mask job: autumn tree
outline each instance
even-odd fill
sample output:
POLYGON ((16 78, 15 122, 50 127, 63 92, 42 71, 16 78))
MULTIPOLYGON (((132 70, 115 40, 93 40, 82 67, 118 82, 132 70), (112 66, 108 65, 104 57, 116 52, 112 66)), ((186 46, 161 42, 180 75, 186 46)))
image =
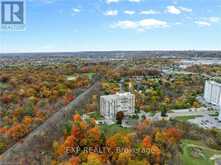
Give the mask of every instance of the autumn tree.
POLYGON ((165 103, 164 103, 159 106, 159 107, 161 114, 162 117, 166 117, 167 115, 167 107, 165 103))
POLYGON ((102 159, 101 158, 98 154, 94 153, 89 153, 89 155, 87 157, 87 162, 86 163, 82 163, 82 165, 103 165, 102 159))
POLYGON ((143 140, 143 146, 146 148, 151 148, 152 144, 150 136, 145 136, 143 140))
POLYGON ((116 161, 116 164, 121 165, 127 165, 132 158, 132 154, 131 151, 128 150, 120 153, 119 153, 118 157, 116 161))
POLYGON ((80 164, 80 160, 79 157, 74 156, 68 161, 72 164, 70 165, 79 165, 80 164))
POLYGON ((164 131, 165 135, 166 138, 168 142, 172 143, 176 143, 178 141, 182 138, 182 135, 181 130, 180 132, 177 128, 173 127, 172 128, 168 128, 164 131))
POLYGON ((117 124, 122 124, 122 121, 124 117, 124 112, 120 111, 118 112, 117 112, 116 116, 117 124))

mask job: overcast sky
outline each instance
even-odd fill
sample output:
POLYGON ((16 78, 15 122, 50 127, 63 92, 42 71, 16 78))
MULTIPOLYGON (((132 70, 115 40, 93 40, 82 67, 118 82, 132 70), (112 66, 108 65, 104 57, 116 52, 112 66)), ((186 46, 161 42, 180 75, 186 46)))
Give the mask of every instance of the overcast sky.
POLYGON ((221 0, 26 0, 26 30, 18 32, 0 32, 0 52, 31 52, 66 51, 82 51, 105 50, 193 50, 221 50, 221 0))

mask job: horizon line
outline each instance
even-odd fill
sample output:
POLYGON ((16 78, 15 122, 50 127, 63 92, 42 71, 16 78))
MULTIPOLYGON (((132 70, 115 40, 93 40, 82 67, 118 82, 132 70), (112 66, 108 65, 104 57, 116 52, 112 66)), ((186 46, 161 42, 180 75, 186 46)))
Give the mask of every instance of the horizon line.
POLYGON ((221 49, 154 49, 150 50, 88 50, 82 51, 84 50, 80 51, 41 51, 43 52, 39 51, 35 51, 31 52, 33 51, 16 52, 0 52, 0 54, 31 54, 38 53, 43 54, 43 53, 47 54, 54 53, 82 53, 99 52, 152 52, 156 51, 157 53, 157 51, 166 52, 170 51, 177 52, 206 52, 215 51, 220 52, 221 50, 221 49))

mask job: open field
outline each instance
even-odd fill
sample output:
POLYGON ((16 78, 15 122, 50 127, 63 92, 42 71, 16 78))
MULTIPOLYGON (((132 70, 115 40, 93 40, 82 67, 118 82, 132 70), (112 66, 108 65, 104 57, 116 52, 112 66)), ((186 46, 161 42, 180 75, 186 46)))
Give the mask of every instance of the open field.
POLYGON ((187 140, 182 140, 182 145, 183 153, 181 157, 182 163, 185 165, 214 165, 214 161, 209 159, 211 158, 211 157, 215 155, 221 155, 221 150, 216 150, 209 148, 203 144, 203 143, 199 141, 187 140), (194 154, 194 149, 196 150, 195 152, 199 152, 194 154))
POLYGON ((115 124, 111 125, 103 125, 101 126, 101 130, 104 132, 107 137, 110 136, 114 135, 115 134, 120 132, 123 133, 127 133, 132 132, 132 129, 124 128, 119 125, 115 124))
POLYGON ((180 121, 185 122, 191 119, 195 119, 197 117, 203 117, 199 115, 195 115, 197 116, 181 116, 175 117, 175 121, 176 120, 180 121))

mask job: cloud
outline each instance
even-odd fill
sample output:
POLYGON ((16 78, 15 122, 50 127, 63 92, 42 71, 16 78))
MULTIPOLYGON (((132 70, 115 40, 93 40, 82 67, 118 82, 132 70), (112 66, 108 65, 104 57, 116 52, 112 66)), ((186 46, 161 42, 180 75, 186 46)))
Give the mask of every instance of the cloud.
MULTIPOLYGON (((106 0, 107 5, 108 4, 117 3, 123 0, 106 0)), ((128 2, 137 3, 141 2, 142 1, 144 0, 128 0, 128 2)))
POLYGON ((175 22, 175 25, 182 25, 184 23, 180 22, 175 22))
POLYGON ((208 17, 207 19, 209 22, 216 23, 220 22, 221 19, 218 17, 208 17))
POLYGON ((195 21, 195 23, 201 27, 208 27, 212 25, 208 22, 204 21, 195 21))
POLYGON ((133 15, 137 12, 130 10, 125 10, 124 13, 128 15, 133 15))
POLYGON ((168 27, 168 23, 167 22, 155 19, 142 19, 144 20, 135 21, 127 20, 123 21, 119 21, 113 25, 112 24, 112 28, 131 29, 135 29, 141 31, 142 31, 153 28, 163 28, 168 27))
POLYGON ((117 3, 121 0, 106 0, 106 3, 109 4, 113 3, 117 3))
POLYGON ((143 0, 128 0, 129 2, 133 2, 138 3, 142 1, 143 0))
POLYGON ((80 11, 80 9, 76 8, 72 8, 72 11, 75 13, 79 13, 80 11))
POLYGON ((71 15, 74 16, 82 11, 78 8, 72 8, 72 9, 71 13, 72 11, 71 15))
POLYGON ((148 15, 161 14, 159 13, 161 12, 157 11, 151 9, 149 10, 144 10, 140 12, 140 14, 144 15, 148 15))
POLYGON ((109 16, 117 16, 118 15, 118 11, 116 10, 109 10, 105 12, 104 15, 109 16))
POLYGON ((166 12, 170 13, 171 14, 177 14, 175 15, 181 14, 180 8, 179 10, 177 7, 173 6, 167 6, 166 12))
POLYGON ((194 22, 201 27, 208 27, 215 23, 219 23, 221 19, 219 18, 221 17, 207 17, 203 18, 200 19, 200 20, 194 22))
POLYGON ((167 13, 174 14, 178 15, 184 12, 188 13, 193 11, 192 10, 192 9, 184 7, 169 6, 167 6, 166 11, 167 13))
POLYGON ((116 28, 118 27, 122 29, 133 29, 137 28, 137 23, 133 21, 128 20, 124 21, 119 21, 111 27, 116 28))
POLYGON ((192 12, 192 9, 184 7, 179 7, 180 10, 184 12, 188 12, 186 13, 190 12, 188 13, 192 12))

